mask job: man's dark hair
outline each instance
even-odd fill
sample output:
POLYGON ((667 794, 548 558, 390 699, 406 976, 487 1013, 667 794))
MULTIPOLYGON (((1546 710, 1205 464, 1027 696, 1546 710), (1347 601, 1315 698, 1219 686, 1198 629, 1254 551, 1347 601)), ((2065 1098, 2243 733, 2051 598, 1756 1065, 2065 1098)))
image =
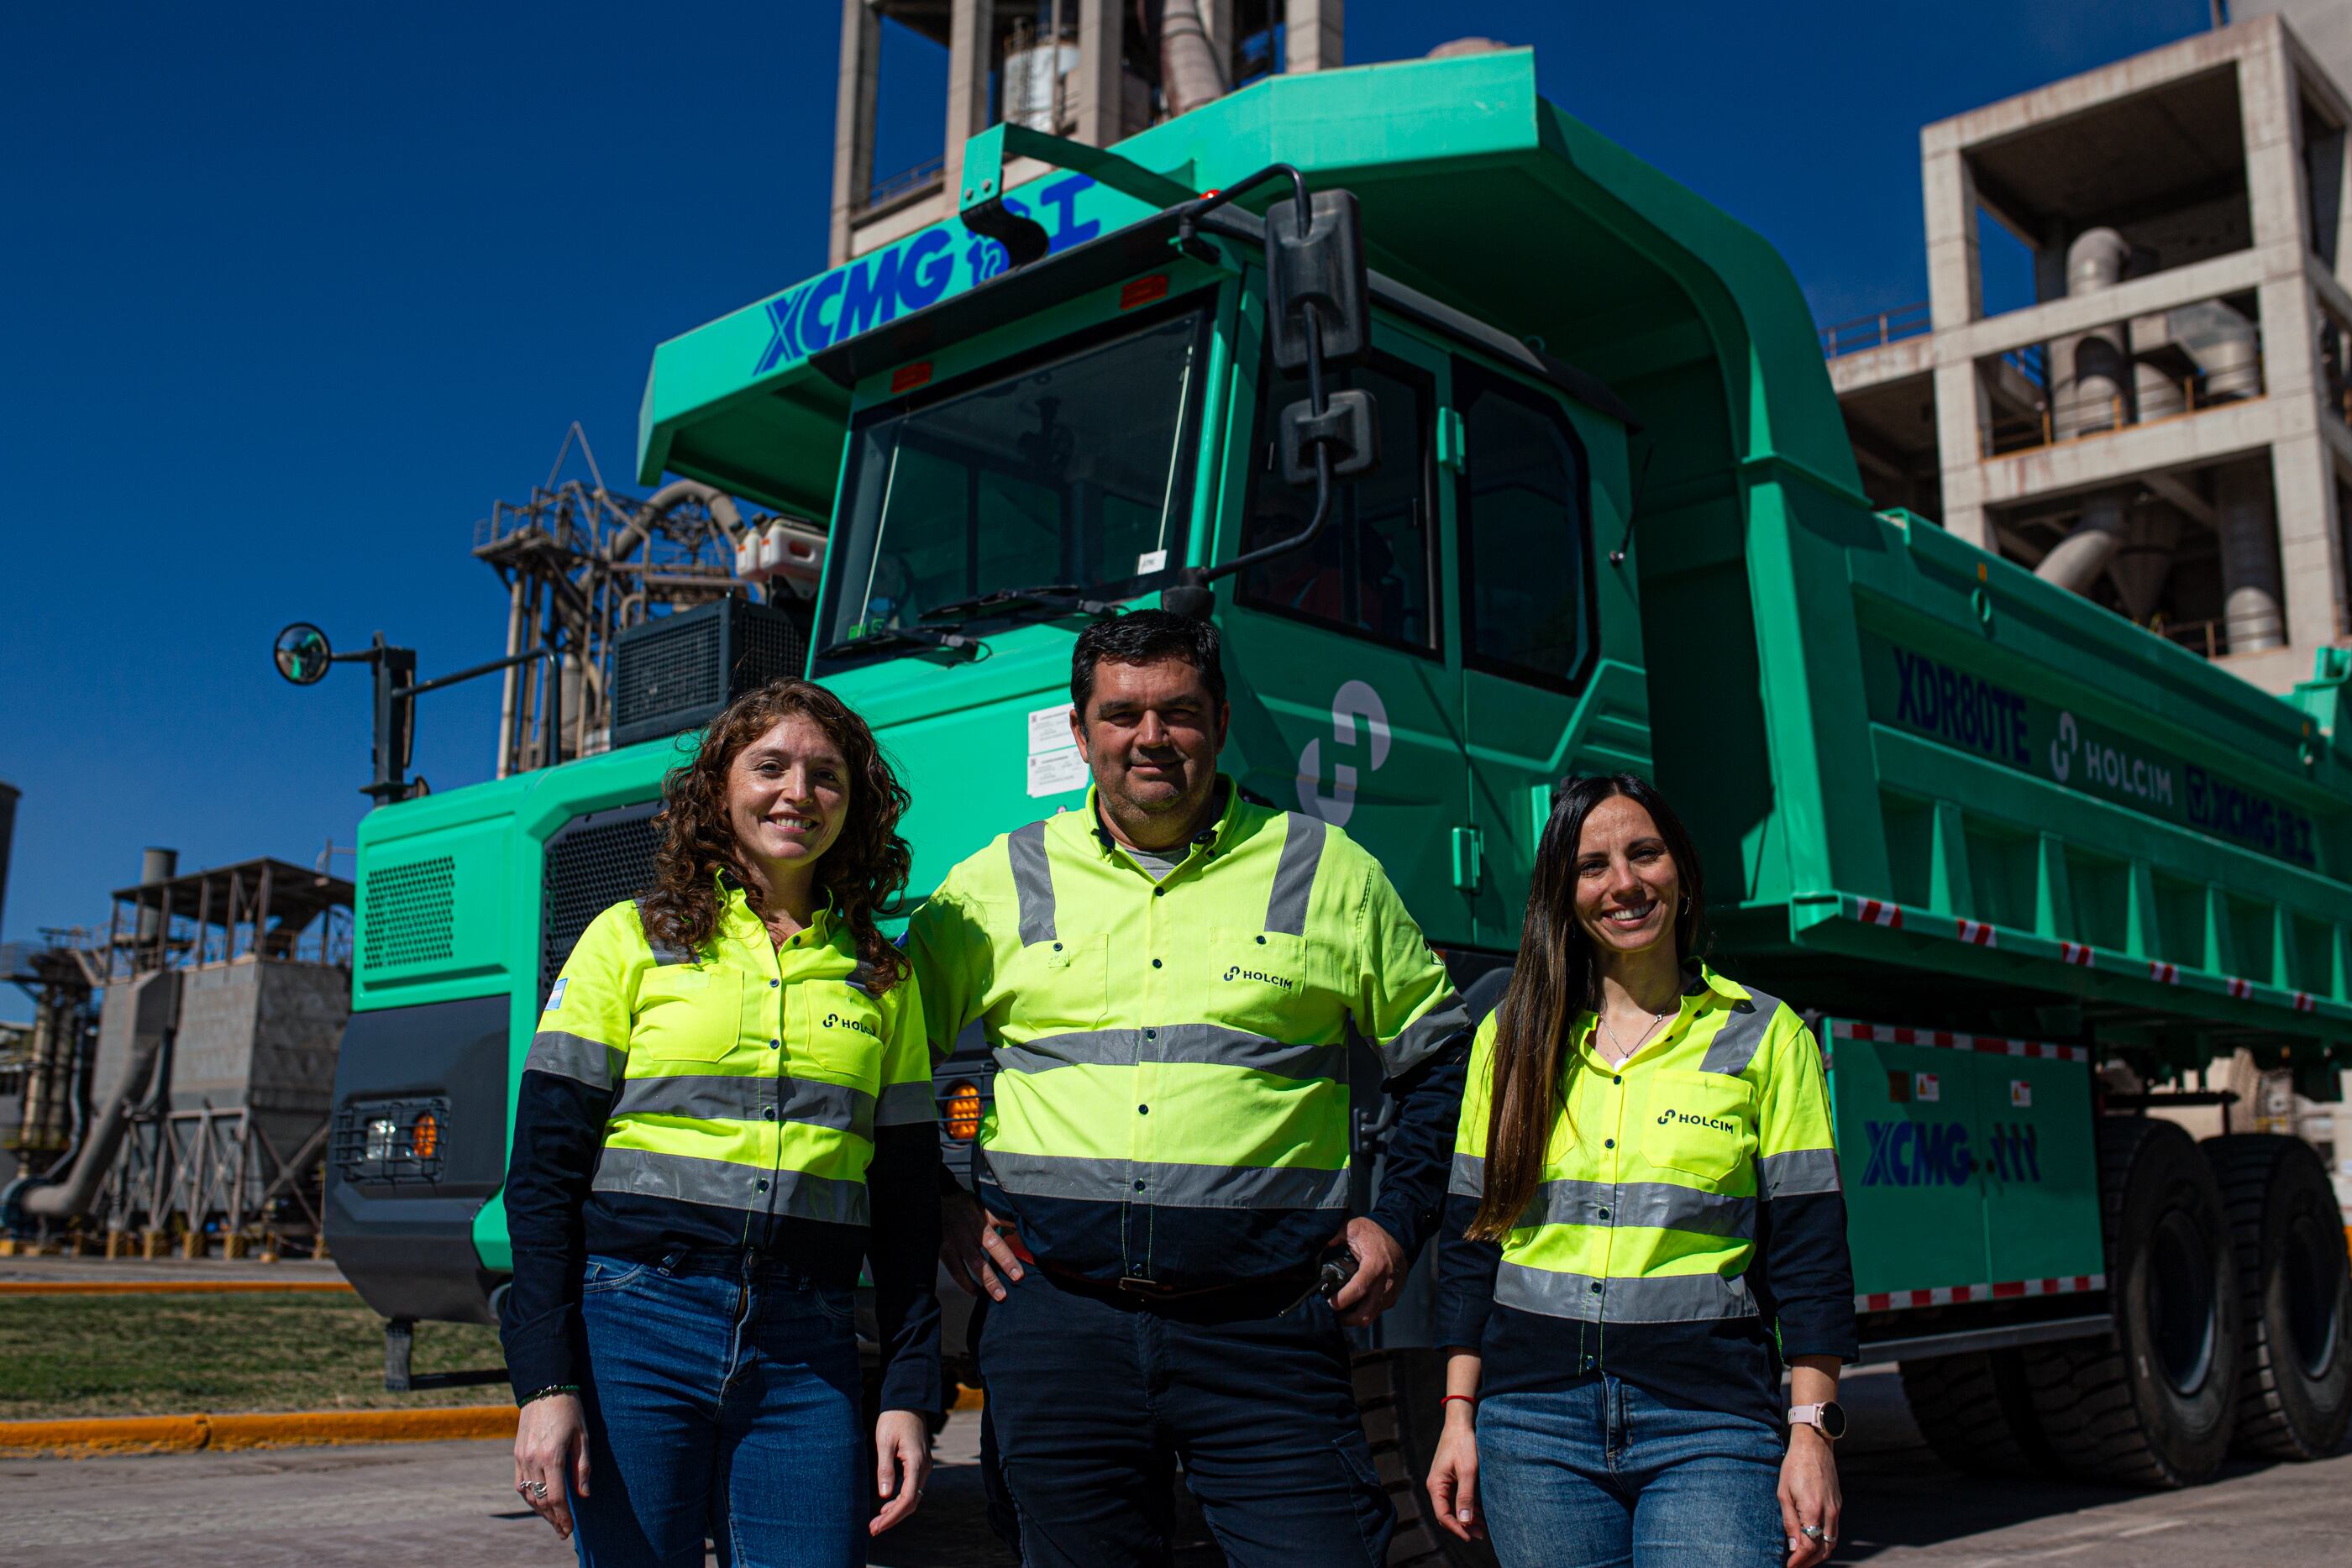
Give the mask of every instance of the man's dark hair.
POLYGON ((1123 664, 1148 664, 1172 658, 1182 660, 1199 671, 1213 705, 1221 709, 1226 701, 1226 686, 1221 662, 1221 636, 1213 624, 1157 609, 1143 609, 1094 622, 1079 634, 1073 651, 1071 695, 1082 719, 1094 690, 1096 668, 1104 660, 1123 664))

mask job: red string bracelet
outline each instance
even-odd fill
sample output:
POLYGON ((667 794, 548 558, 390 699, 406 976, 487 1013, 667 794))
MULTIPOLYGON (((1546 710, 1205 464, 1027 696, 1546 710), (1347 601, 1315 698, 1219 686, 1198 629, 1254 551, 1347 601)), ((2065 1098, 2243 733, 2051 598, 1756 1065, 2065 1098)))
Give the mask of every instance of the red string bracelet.
POLYGON ((1447 1402, 1457 1400, 1475 1405, 1477 1399, 1475 1396, 1464 1394, 1448 1394, 1442 1396, 1441 1405, 1447 1402))

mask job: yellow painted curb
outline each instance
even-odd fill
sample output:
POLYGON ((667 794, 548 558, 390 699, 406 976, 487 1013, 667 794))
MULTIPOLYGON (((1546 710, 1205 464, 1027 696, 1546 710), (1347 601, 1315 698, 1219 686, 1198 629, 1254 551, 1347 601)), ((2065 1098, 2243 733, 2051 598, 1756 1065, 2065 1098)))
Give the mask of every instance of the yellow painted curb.
POLYGON ((970 1411, 982 1409, 984 1405, 984 1396, 982 1390, 958 1385, 955 1396, 950 1406, 951 1411, 970 1411))
POLYGON ((205 1415, 0 1422, 0 1453, 78 1455, 235 1449, 264 1447, 509 1438, 515 1433, 518 1412, 510 1405, 421 1409, 205 1415))
POLYGON ((342 1281, 0 1281, 0 1296, 17 1295, 325 1292, 353 1293, 353 1287, 342 1281))

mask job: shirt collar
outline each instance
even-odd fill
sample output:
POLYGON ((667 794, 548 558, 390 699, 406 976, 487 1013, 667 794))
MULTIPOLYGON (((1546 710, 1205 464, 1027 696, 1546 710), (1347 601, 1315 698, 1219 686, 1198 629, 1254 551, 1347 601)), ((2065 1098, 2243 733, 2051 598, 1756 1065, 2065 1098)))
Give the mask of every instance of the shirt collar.
POLYGON ((1723 977, 1702 960, 1695 957, 1684 962, 1684 997, 1696 997, 1706 990, 1728 1003, 1750 999, 1750 993, 1743 987, 1723 977))
MULTIPOLYGON (((1219 771, 1215 787, 1219 793, 1220 807, 1217 817, 1185 843, 1171 847, 1164 854, 1171 860, 1181 862, 1205 848, 1212 852, 1223 848, 1233 831, 1243 805, 1240 792, 1230 777, 1219 771)), ((1086 802, 1086 814, 1098 852, 1104 859, 1125 858, 1126 852, 1103 823, 1098 806, 1098 787, 1089 784, 1086 802)))
MULTIPOLYGON (((766 924, 751 910, 747 891, 720 871, 713 873, 721 900, 719 929, 747 939, 767 940, 766 924)), ((823 903, 805 929, 809 946, 831 942, 840 917, 836 901, 830 890, 824 890, 823 903)))

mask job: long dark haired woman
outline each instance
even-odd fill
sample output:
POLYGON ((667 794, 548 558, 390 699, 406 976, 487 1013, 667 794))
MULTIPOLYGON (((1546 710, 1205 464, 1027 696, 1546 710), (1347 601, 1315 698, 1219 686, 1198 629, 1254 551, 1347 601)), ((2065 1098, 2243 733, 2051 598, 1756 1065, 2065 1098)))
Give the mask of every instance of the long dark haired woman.
POLYGON ((604 911, 580 937, 548 999, 524 1070, 507 1197, 515 1271, 502 1329, 520 1414, 514 1483, 590 1565, 699 1564, 707 1531, 725 1564, 826 1567, 864 1561, 863 1542, 911 1512, 929 1474, 927 1419, 940 1410, 937 1148, 929 1061, 914 976, 876 920, 907 882, 910 854, 896 828, 908 802, 866 724, 823 686, 786 679, 737 700, 707 727, 696 756, 667 776, 654 888, 604 911), (865 1522, 853 1289, 871 1256, 884 1364, 876 1442, 881 1513, 865 1522))
POLYGON ((1688 832, 1654 786, 1636 775, 1577 777, 1560 790, 1540 841, 1516 967, 1503 1003, 1475 1034, 1440 1250, 1441 1342, 1449 1347, 1445 1429, 1427 1485, 1436 1513, 1458 1537, 1488 1536, 1504 1564, 1629 1563, 1638 1568, 1807 1568, 1826 1559, 1838 1533, 1840 1499, 1830 1444, 1844 1427, 1834 1396, 1839 1364, 1855 1356, 1851 1273, 1822 1065, 1813 1037, 1789 1007, 1719 975, 1699 958, 1706 911, 1703 872, 1688 832), (1780 1359, 1791 1364, 1791 1406, 1779 1403, 1780 1359))

